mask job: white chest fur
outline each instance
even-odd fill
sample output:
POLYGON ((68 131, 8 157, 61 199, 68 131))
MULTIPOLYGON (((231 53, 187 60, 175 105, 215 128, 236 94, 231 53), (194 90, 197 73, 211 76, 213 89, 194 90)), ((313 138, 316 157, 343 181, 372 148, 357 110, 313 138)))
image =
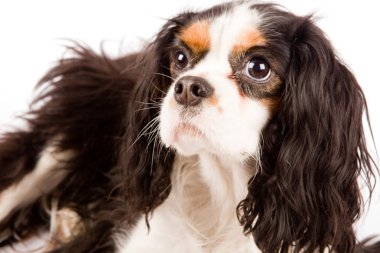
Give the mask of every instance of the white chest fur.
POLYGON ((120 253, 149 253, 153 252, 164 253, 228 253, 232 252, 239 253, 256 253, 260 252, 255 245, 251 236, 244 235, 242 228, 237 220, 236 211, 237 204, 246 196, 247 182, 254 172, 246 170, 244 165, 239 162, 234 162, 229 159, 221 160, 207 155, 195 156, 189 158, 179 157, 175 160, 172 178, 172 190, 167 200, 159 207, 155 211, 150 222, 150 231, 146 228, 145 219, 141 219, 128 238, 122 237, 117 238, 120 253))

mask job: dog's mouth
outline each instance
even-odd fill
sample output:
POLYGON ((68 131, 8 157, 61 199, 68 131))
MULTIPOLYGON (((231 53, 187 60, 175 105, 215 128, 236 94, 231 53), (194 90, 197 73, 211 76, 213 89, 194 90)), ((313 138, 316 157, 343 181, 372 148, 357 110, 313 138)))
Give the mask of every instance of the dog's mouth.
POLYGON ((197 154, 203 149, 208 146, 209 140, 204 132, 201 128, 196 125, 192 123, 182 121, 177 124, 172 130, 170 135, 173 136, 169 140, 170 145, 175 149, 181 154, 186 156, 191 155, 197 154))
POLYGON ((174 135, 175 139, 177 139, 181 137, 183 135, 185 135, 196 138, 202 138, 205 136, 203 131, 199 128, 193 124, 189 123, 179 123, 175 129, 174 135))

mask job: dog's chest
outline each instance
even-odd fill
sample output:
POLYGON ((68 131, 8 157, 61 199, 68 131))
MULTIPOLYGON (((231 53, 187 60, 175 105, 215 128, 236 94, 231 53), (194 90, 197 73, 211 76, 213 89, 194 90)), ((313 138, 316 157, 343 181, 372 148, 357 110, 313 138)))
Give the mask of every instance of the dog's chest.
POLYGON ((240 186, 233 185, 249 179, 249 175, 244 172, 238 176, 225 171, 212 161, 199 161, 196 157, 182 158, 176 160, 172 177, 172 189, 168 198, 161 206, 156 209, 150 222, 150 230, 148 234, 144 219, 141 219, 129 237, 121 242, 120 253, 161 252, 169 253, 173 252, 194 253, 226 253, 234 252, 255 253, 260 252, 254 244, 252 237, 244 235, 243 230, 237 219, 236 207, 242 196, 247 182, 240 186))

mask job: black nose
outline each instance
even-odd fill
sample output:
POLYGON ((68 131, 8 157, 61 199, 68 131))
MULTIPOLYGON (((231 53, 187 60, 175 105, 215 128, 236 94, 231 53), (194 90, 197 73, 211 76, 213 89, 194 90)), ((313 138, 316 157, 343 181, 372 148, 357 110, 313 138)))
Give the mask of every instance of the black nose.
POLYGON ((204 79, 200 77, 192 76, 185 76, 180 78, 175 85, 174 89, 175 95, 174 93, 175 98, 178 103, 187 107, 190 106, 194 106, 200 103, 202 100, 211 96, 214 90, 208 82, 204 79))

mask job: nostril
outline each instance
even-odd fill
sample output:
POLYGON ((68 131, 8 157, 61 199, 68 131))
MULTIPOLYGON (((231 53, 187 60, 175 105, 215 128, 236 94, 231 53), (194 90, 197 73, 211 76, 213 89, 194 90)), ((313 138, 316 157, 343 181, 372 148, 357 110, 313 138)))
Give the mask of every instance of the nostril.
POLYGON ((209 86, 205 85, 207 84, 201 84, 195 83, 191 85, 190 90, 191 94, 195 97, 206 98, 210 96, 212 92, 213 89, 209 86))
POLYGON ((199 84, 195 84, 191 85, 191 92, 194 96, 198 97, 202 97, 202 90, 199 84))
POLYGON ((176 84, 174 90, 176 94, 181 94, 183 91, 183 84, 180 82, 176 84))

